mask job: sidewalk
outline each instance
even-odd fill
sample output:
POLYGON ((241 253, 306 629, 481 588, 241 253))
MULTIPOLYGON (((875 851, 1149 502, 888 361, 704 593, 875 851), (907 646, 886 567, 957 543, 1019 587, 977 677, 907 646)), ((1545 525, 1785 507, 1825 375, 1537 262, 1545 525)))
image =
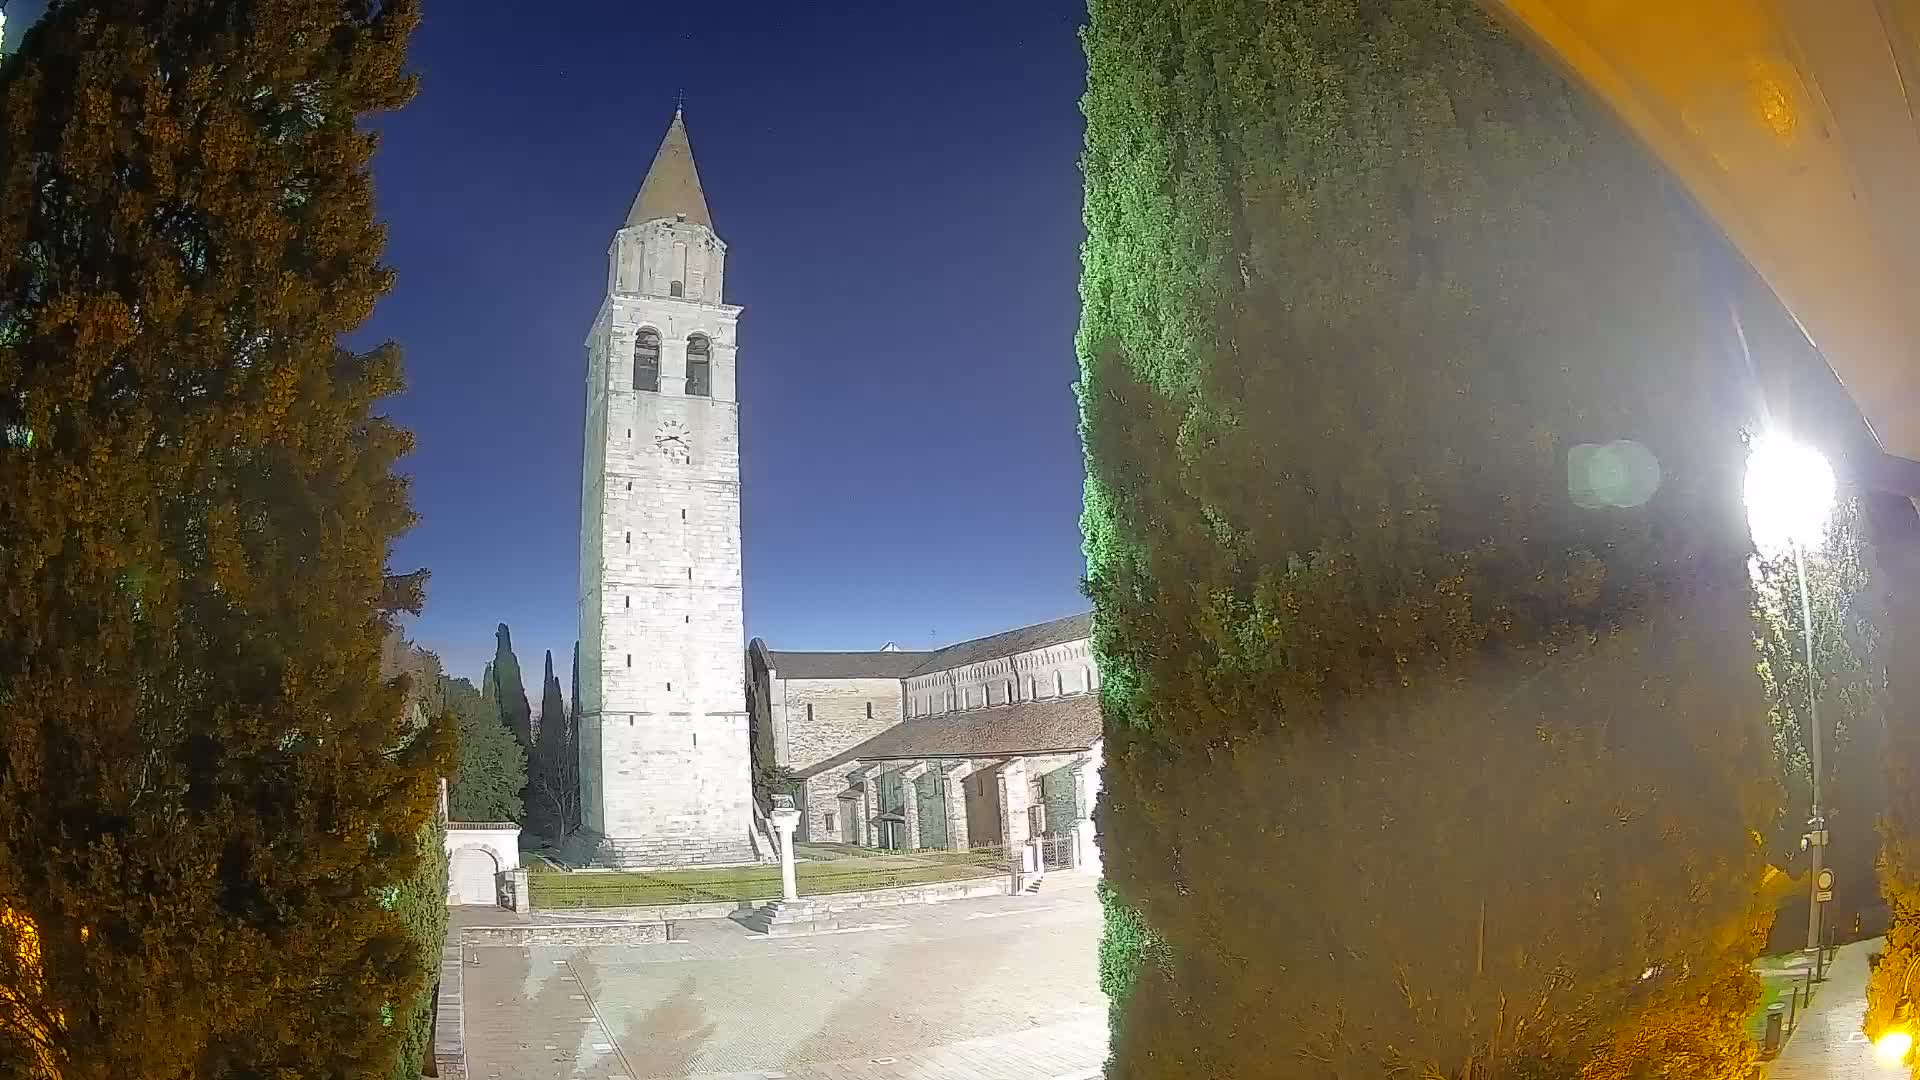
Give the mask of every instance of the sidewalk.
POLYGON ((1764 1068, 1765 1080, 1882 1080, 1890 1074, 1876 1065, 1870 1044, 1861 1028, 1865 1010, 1869 953, 1882 947, 1884 940, 1876 938, 1840 947, 1813 1001, 1780 1056, 1764 1068))

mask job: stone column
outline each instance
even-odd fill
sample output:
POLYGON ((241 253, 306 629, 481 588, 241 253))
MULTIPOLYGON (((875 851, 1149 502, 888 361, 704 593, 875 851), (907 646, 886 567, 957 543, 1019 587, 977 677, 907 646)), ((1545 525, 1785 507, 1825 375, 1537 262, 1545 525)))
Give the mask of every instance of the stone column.
POLYGON ((791 796, 775 795, 771 818, 779 846, 782 878, 783 899, 790 902, 798 900, 793 841, 800 813, 793 808, 791 796))
POLYGON ((1034 869, 1029 866, 1027 808, 1029 804, 1028 780, 1025 760, 1016 758, 1008 761, 1000 767, 996 775, 1002 831, 1001 842, 1005 845, 1014 893, 1024 886, 1027 873, 1034 869))
POLYGON ((947 846, 949 850, 961 851, 969 849, 969 840, 965 801, 964 781, 974 770, 972 761, 963 761, 944 773, 942 779, 943 808, 945 816, 947 846))
POLYGON ((899 773, 903 796, 903 813, 906 836, 906 851, 918 850, 921 846, 918 789, 919 778, 927 772, 927 763, 923 761, 914 764, 899 773))
POLYGON ((1025 845, 1030 838, 1027 812, 1031 801, 1027 765, 1024 759, 1015 758, 1005 763, 999 771, 1000 788, 999 792, 1002 823, 1002 841, 1010 850, 1025 845))

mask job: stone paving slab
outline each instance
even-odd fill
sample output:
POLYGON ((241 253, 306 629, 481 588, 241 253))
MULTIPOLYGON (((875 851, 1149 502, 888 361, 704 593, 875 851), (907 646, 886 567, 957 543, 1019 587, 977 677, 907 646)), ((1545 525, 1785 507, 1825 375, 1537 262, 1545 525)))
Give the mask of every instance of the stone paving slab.
POLYGON ((1097 987, 1098 907, 1090 887, 1037 896, 1008 897, 868 912, 864 922, 814 937, 769 939, 724 921, 676 924, 685 937, 659 945, 466 949, 465 1000, 469 1072, 475 1080, 933 1080, 1052 1080, 1095 1077, 1106 1053, 1106 1005, 1097 987))

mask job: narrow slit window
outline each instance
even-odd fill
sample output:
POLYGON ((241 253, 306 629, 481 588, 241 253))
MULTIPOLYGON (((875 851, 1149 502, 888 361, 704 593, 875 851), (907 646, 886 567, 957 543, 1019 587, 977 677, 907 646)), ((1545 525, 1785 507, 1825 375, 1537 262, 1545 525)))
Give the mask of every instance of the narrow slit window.
POLYGON ((865 709, 867 719, 873 719, 873 705, 871 701, 867 701, 865 709))

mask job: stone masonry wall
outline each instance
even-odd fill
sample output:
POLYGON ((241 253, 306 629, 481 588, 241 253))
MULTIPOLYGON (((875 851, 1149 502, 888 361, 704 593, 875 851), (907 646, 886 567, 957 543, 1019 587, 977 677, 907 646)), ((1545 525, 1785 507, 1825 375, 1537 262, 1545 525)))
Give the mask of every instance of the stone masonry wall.
MULTIPOLYGON (((748 728, 740 665, 744 641, 741 570, 738 408, 734 398, 735 325, 740 309, 718 303, 717 295, 676 298, 634 291, 642 285, 614 266, 615 291, 603 305, 590 340, 589 429, 582 530, 582 772, 587 826, 613 839, 642 842, 645 849, 685 851, 692 861, 726 857, 735 845, 744 848, 751 825, 748 728), (633 346, 643 326, 661 335, 660 392, 633 390, 633 346), (695 333, 711 340, 712 397, 685 395, 686 340, 695 333)), ((660 243, 694 240, 717 288, 721 247, 699 243, 711 231, 681 223, 653 223, 622 231, 611 253, 617 265, 623 252, 660 251, 660 243)))
POLYGON ((849 826, 844 820, 846 813, 837 796, 847 788, 845 770, 834 770, 811 778, 806 781, 802 814, 797 833, 800 839, 815 842, 839 842, 849 835, 849 826), (825 820, 830 813, 833 817, 833 826, 829 829, 825 820))
POLYGON ((857 679, 779 679, 777 671, 773 691, 774 713, 784 717, 784 740, 776 736, 776 743, 784 744, 785 754, 780 763, 802 770, 852 747, 901 721, 901 681, 887 678, 857 679))

